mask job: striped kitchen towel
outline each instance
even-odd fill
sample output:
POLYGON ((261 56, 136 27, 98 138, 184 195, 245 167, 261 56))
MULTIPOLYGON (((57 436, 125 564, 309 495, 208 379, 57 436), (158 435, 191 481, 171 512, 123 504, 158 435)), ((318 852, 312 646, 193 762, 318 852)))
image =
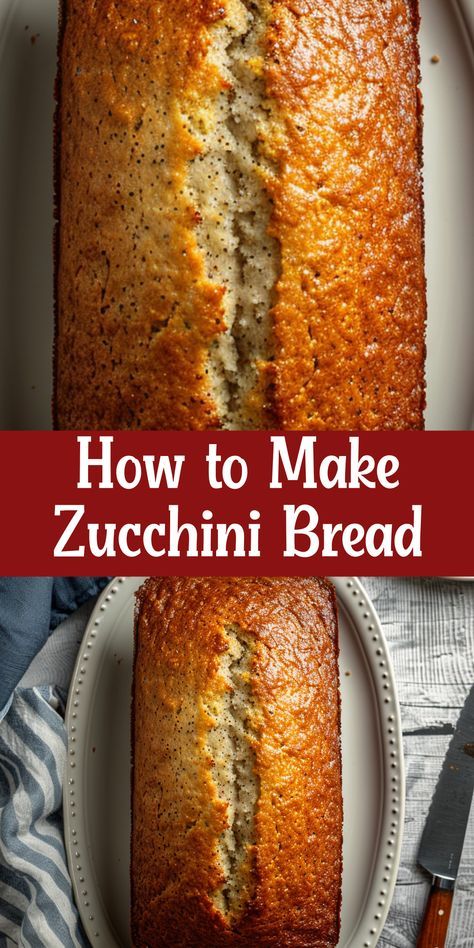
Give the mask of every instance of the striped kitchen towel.
POLYGON ((92 599, 107 583, 107 577, 0 577, 0 719, 6 711, 13 692, 32 661, 47 640, 51 633, 62 621, 82 604, 92 599))
POLYGON ((66 731, 64 723, 64 702, 58 690, 50 686, 16 689, 10 708, 0 726, 0 947, 18 945, 27 948, 81 948, 89 943, 82 931, 73 899, 64 846, 62 819, 62 787, 66 753, 66 731))

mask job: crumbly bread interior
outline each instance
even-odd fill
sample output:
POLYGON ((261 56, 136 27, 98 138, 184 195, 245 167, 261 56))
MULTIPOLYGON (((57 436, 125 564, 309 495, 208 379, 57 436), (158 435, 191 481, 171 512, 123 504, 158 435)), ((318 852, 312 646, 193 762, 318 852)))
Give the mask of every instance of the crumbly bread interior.
POLYGON ((262 151, 261 144, 269 125, 274 119, 264 86, 262 39, 266 24, 265 3, 260 0, 230 0, 226 18, 212 26, 207 56, 222 78, 222 89, 217 97, 213 94, 186 118, 201 147, 199 155, 190 162, 188 180, 190 200, 199 211, 200 221, 196 229, 198 245, 204 256, 209 278, 226 288, 223 301, 227 329, 213 345, 207 369, 213 398, 218 406, 222 427, 235 429, 261 427, 261 418, 253 417, 246 400, 258 382, 258 362, 272 357, 272 330, 270 314, 280 267, 280 249, 278 241, 268 234, 272 200, 265 188, 265 177, 276 171, 262 151))
POLYGON ((226 688, 220 699, 210 710, 214 722, 208 734, 207 747, 212 763, 212 772, 219 799, 227 803, 227 825, 218 842, 218 858, 223 874, 223 883, 212 896, 214 904, 230 923, 242 914, 251 895, 252 846, 255 832, 254 827, 255 813, 259 792, 259 783, 255 766, 255 754, 252 744, 254 733, 253 719, 255 708, 251 685, 252 640, 237 625, 226 628, 227 649, 220 658, 219 674, 224 678, 226 688))

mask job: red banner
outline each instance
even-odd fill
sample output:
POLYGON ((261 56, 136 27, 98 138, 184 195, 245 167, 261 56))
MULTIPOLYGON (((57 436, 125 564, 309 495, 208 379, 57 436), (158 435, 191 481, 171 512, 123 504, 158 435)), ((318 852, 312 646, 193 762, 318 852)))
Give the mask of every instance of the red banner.
POLYGON ((470 432, 291 433, 268 432, 121 432, 2 432, 0 573, 4 575, 161 574, 188 575, 292 575, 365 573, 375 575, 474 574, 473 503, 474 438, 470 432))

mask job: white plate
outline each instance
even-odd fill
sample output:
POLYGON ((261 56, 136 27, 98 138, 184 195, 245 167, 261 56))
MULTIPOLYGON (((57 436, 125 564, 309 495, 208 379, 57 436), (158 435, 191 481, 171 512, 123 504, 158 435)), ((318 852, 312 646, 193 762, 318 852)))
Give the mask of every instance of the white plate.
MULTIPOLYGON (((129 946, 130 724, 134 594, 141 578, 116 578, 102 594, 91 617, 78 658, 71 686, 66 718, 69 744, 64 800, 66 846, 77 904, 85 929, 92 944, 107 948, 129 946)), ((341 948, 371 948, 377 944, 388 911, 396 879, 403 827, 404 785, 401 727, 390 659, 375 610, 357 578, 333 579, 337 590, 340 620, 344 821, 344 859, 341 948)))
MULTIPOLYGON (((52 123, 56 46, 57 0, 0 0, 0 139, 2 143, 0 161, 0 428, 47 428, 51 427, 52 273, 52 123), (40 34, 32 46, 31 37, 40 34)), ((465 23, 473 21, 473 0, 421 0, 422 18, 421 43, 425 111, 424 136, 426 209, 426 248, 429 310, 427 338, 427 401, 426 424, 429 429, 468 429, 474 420, 474 375, 471 367, 474 348, 472 233, 474 130, 472 116, 472 60, 468 29, 461 23, 460 8, 465 12, 465 23), (434 54, 441 58, 436 66, 430 60, 434 54)))

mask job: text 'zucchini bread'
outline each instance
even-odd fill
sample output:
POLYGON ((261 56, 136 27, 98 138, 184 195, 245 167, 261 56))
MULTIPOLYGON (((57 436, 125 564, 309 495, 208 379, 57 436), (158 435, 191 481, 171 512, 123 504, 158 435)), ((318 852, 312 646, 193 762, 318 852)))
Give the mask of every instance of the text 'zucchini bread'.
POLYGON ((340 936, 342 808, 337 614, 333 586, 321 579, 208 578, 148 579, 137 594, 133 699, 132 862, 132 937, 135 948, 166 946, 333 948, 340 936))
POLYGON ((61 428, 164 428, 399 429, 424 426, 425 300, 417 0, 66 0, 61 28, 57 120, 57 227, 55 424, 61 428))

